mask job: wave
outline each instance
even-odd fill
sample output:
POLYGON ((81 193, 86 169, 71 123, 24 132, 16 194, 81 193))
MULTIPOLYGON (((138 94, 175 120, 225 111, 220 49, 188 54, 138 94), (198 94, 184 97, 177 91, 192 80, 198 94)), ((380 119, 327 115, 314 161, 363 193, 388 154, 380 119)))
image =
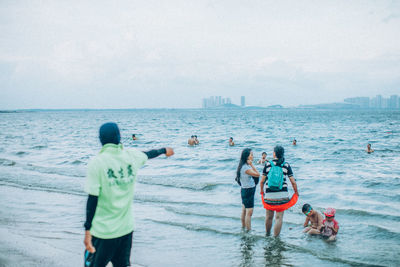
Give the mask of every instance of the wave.
POLYGON ((73 170, 65 168, 46 167, 34 165, 33 164, 29 164, 22 168, 29 170, 34 171, 45 174, 53 174, 71 177, 76 177, 81 178, 85 177, 85 174, 84 173, 80 174, 77 170, 73 170))
POLYGON ((57 187, 39 185, 25 184, 20 184, 7 181, 0 181, 0 185, 8 186, 22 189, 27 190, 31 190, 47 192, 51 192, 63 194, 72 195, 83 196, 87 196, 87 193, 83 192, 84 191, 72 190, 68 190, 64 188, 63 189, 55 188, 57 187))
POLYGON ((373 237, 378 238, 376 237, 380 237, 383 235, 386 237, 390 237, 394 239, 399 240, 400 238, 400 232, 395 232, 391 230, 381 226, 375 225, 368 225, 368 229, 374 230, 372 231, 366 231, 370 234, 373 233, 373 237))
POLYGON ((171 180, 171 184, 167 183, 163 183, 155 182, 153 181, 149 182, 145 180, 139 180, 136 182, 143 184, 160 186, 172 188, 187 189, 193 191, 209 191, 213 190, 219 186, 225 186, 229 185, 230 186, 232 184, 218 184, 214 183, 198 184, 185 185, 183 184, 177 184, 172 181, 171 180))
POLYGON ((31 149, 40 150, 47 148, 47 145, 38 145, 31 147, 31 149))
POLYGON ((242 205, 236 203, 234 204, 228 203, 230 204, 224 203, 220 204, 216 203, 209 203, 198 201, 197 202, 193 201, 188 202, 182 201, 165 200, 165 198, 161 198, 159 197, 155 198, 154 196, 144 195, 135 195, 134 200, 139 202, 146 203, 166 204, 175 205, 186 205, 191 207, 194 206, 199 207, 197 206, 208 207, 214 209, 217 207, 225 207, 223 208, 230 207, 238 208, 242 205))
POLYGON ((8 159, 4 159, 0 158, 0 166, 12 166, 16 165, 16 162, 8 159))
POLYGON ((30 153, 27 152, 25 151, 18 151, 20 152, 16 152, 15 155, 20 156, 22 156, 30 153))
POLYGON ((336 210, 338 214, 342 214, 354 216, 367 217, 376 217, 394 220, 394 221, 398 221, 400 220, 400 216, 379 213, 361 210, 353 209, 336 209, 336 210))
POLYGON ((74 160, 74 161, 70 163, 73 165, 79 165, 84 164, 86 163, 80 160, 74 160))

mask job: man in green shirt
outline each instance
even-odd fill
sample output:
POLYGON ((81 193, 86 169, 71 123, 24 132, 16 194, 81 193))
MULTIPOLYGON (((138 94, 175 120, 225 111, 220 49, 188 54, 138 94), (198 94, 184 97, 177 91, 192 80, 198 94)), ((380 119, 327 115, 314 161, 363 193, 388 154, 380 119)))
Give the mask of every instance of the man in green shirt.
POLYGON ((173 148, 165 148, 143 152, 133 149, 124 149, 120 141, 120 132, 116 123, 107 123, 100 126, 99 135, 102 146, 101 152, 89 162, 85 190, 89 194, 86 209, 85 236, 84 243, 86 248, 85 255, 85 266, 105 266, 111 261, 114 267, 120 267, 130 266, 130 256, 132 243, 133 221, 133 215, 131 210, 134 194, 134 187, 137 173, 140 167, 145 164, 147 160, 158 156, 163 153, 168 157, 174 155, 173 148))

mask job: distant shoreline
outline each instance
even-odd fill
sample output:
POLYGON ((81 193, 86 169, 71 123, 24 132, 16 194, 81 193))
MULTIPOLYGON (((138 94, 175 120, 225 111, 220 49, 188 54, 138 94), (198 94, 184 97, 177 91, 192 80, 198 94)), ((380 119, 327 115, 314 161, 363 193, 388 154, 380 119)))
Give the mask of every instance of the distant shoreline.
POLYGON ((240 107, 241 106, 233 107, 223 107, 201 108, 119 108, 106 108, 102 109, 96 108, 73 108, 59 109, 55 108, 43 109, 20 109, 0 110, 0 114, 16 113, 33 112, 38 112, 71 111, 82 111, 86 112, 97 111, 152 111, 150 110, 158 111, 167 110, 165 111, 184 110, 210 111, 225 110, 289 110, 336 110, 359 111, 400 111, 400 109, 393 109, 371 108, 347 107, 333 107, 328 104, 326 105, 307 105, 295 107, 282 107, 284 106, 277 107, 273 106, 265 107, 254 106, 240 107))

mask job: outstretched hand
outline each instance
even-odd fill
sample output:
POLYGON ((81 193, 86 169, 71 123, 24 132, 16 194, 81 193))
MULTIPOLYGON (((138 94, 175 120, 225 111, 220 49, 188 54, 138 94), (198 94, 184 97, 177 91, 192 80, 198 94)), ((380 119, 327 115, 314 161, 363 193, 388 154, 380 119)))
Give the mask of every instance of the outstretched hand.
POLYGON ((165 155, 168 157, 172 156, 173 154, 174 156, 174 150, 172 148, 168 147, 164 148, 166 149, 166 151, 165 155))
POLYGON ((91 253, 95 253, 96 250, 95 249, 92 243, 92 237, 90 231, 86 230, 88 231, 85 231, 85 235, 84 242, 87 252, 88 251, 91 253))

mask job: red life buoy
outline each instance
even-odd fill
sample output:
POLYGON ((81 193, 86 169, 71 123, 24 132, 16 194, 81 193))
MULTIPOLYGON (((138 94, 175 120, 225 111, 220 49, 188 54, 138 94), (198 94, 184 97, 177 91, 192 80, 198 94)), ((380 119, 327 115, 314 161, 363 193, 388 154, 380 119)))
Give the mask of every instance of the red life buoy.
POLYGON ((265 209, 273 211, 281 212, 288 209, 294 205, 298 200, 298 196, 297 194, 293 194, 293 195, 289 202, 285 203, 286 204, 276 205, 272 205, 268 204, 264 201, 264 197, 262 193, 261 194, 262 202, 265 209))

